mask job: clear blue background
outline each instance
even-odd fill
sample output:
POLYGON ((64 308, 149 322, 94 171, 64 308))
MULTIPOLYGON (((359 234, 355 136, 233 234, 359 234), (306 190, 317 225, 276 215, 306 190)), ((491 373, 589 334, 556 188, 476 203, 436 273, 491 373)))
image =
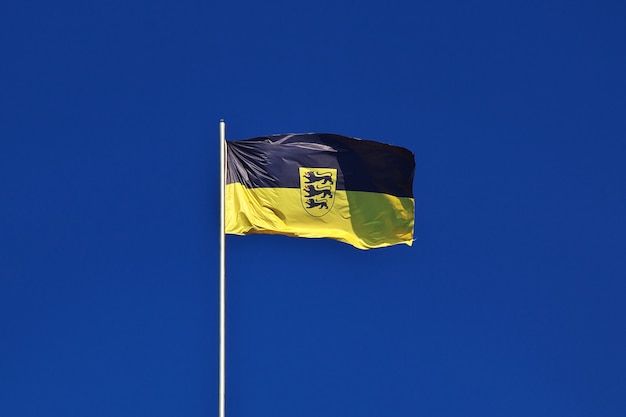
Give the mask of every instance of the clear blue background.
POLYGON ((218 121, 226 118, 229 140, 275 133, 330 132, 401 145, 416 153, 416 241, 414 246, 362 251, 334 241, 267 236, 227 237, 228 299, 227 416, 617 416, 626 416, 626 165, 626 7, 622 1, 298 1, 2 1, 0 13, 0 415, 8 417, 77 416, 213 416, 217 414, 219 180, 218 121))

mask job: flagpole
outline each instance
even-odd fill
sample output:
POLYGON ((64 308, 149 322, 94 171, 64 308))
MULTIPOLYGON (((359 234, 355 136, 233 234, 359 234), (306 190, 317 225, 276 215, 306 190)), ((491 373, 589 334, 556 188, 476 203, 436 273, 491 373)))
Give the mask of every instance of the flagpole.
POLYGON ((225 311, 225 238, 225 176, 226 162, 225 155, 226 151, 225 134, 225 122, 222 118, 220 121, 220 310, 219 314, 220 320, 219 353, 219 417, 225 417, 225 311))

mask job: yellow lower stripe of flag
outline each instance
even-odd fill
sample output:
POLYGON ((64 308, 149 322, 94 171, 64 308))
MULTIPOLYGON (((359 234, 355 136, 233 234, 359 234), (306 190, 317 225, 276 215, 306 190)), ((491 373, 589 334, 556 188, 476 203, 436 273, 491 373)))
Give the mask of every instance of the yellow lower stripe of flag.
POLYGON ((400 244, 412 245, 414 220, 414 199, 370 192, 337 190, 331 199, 315 200, 326 202, 322 207, 310 206, 302 196, 300 189, 288 188, 248 188, 239 183, 230 183, 225 186, 226 217, 225 222, 226 233, 240 235, 261 233, 276 234, 310 238, 332 238, 349 244, 361 249, 368 249, 400 244))

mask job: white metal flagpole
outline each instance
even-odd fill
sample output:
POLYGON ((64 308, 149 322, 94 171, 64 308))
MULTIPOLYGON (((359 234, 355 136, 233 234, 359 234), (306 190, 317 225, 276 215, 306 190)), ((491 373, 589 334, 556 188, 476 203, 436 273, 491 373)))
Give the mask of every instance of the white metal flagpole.
POLYGON ((219 417, 225 417, 225 311, 225 304, 226 300, 225 293, 225 187, 226 151, 225 128, 225 122, 222 118, 220 121, 220 314, 219 363, 219 417))

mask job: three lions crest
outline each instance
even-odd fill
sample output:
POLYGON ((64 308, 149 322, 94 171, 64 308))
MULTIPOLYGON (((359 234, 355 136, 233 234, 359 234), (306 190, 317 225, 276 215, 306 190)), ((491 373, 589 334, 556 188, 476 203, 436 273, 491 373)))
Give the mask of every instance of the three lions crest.
POLYGON ((337 168, 317 168, 299 167, 300 181, 300 194, 302 204, 307 213, 315 217, 320 217, 328 213, 333 206, 336 188, 337 172, 337 168))

